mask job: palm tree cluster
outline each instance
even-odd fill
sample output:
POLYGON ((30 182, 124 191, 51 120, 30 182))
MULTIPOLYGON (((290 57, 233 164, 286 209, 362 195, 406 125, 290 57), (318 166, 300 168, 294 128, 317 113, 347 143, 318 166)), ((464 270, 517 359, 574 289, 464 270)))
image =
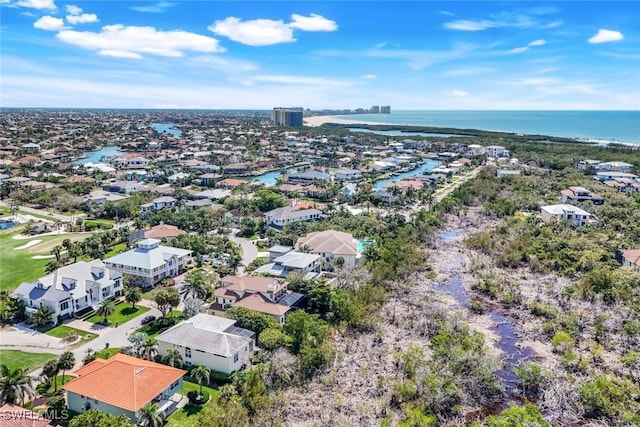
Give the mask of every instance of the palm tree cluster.
POLYGON ((56 380, 57 375, 62 371, 62 384, 63 386, 66 371, 73 368, 76 362, 75 357, 72 352, 68 351, 63 353, 56 359, 47 362, 42 369, 42 376, 45 382, 49 384, 53 381, 54 387, 54 393, 59 388, 56 380))
POLYGON ((123 349, 124 353, 147 360, 153 360, 158 354, 158 347, 155 339, 142 332, 139 332, 129 336, 128 340, 131 344, 123 349))
POLYGON ((33 385, 33 378, 29 375, 30 367, 21 367, 11 370, 3 363, 0 367, 0 404, 9 403, 23 406, 27 402, 35 398, 35 391, 33 385))

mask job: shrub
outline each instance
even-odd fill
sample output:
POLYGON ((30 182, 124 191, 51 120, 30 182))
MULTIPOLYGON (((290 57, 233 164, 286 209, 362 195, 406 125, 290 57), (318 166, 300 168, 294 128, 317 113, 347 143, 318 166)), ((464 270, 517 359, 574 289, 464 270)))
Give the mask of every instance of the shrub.
POLYGON ((480 314, 482 314, 484 311, 484 307, 479 300, 472 300, 470 304, 470 310, 475 313, 480 314))
POLYGON ((202 395, 199 395, 198 391, 192 390, 187 393, 187 395, 190 404, 199 405, 201 405, 208 402, 210 398, 210 394, 207 390, 203 390, 202 395))

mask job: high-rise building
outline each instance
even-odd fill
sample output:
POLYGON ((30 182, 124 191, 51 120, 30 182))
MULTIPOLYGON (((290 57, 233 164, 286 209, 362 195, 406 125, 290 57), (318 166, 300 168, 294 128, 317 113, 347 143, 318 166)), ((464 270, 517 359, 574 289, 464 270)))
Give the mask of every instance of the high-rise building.
POLYGON ((380 113, 383 114, 390 114, 391 112, 391 107, 389 106, 381 106, 380 109, 380 113))
POLYGON ((370 112, 374 114, 376 114, 380 113, 380 107, 376 105, 375 105, 371 107, 370 112))
POLYGON ((272 110, 271 117, 272 123, 277 126, 285 126, 296 127, 303 126, 303 108, 299 107, 285 108, 279 107, 272 110))

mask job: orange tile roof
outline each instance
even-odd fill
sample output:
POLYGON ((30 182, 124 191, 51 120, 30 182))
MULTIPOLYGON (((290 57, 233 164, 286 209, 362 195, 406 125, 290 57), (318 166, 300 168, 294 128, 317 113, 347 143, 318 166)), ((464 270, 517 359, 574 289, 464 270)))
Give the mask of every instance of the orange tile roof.
POLYGON ((97 359, 89 364, 80 368, 74 373, 81 375, 63 386, 65 390, 103 402, 126 410, 135 412, 151 401, 176 381, 184 376, 186 371, 157 363, 140 359, 119 353, 104 361, 97 359))
POLYGON ((175 236, 187 234, 186 232, 182 230, 175 226, 166 224, 159 224, 144 232, 145 238, 154 238, 159 239, 165 237, 175 237, 175 236))
POLYGON ((280 316, 286 314, 290 309, 290 307, 270 302, 264 300, 260 294, 253 294, 235 303, 232 307, 243 307, 251 310, 270 315, 280 316))

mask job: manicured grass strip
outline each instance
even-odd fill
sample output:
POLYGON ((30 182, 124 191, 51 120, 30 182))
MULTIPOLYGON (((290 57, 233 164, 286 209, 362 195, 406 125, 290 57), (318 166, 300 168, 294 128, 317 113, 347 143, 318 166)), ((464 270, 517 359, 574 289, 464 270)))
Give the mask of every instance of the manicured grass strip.
POLYGON ((122 252, 126 251, 126 243, 121 243, 113 246, 110 249, 103 257, 103 259, 109 258, 119 254, 122 252))
POLYGON ((84 342, 88 342, 98 337, 97 334, 74 328, 64 325, 59 325, 45 332, 48 335, 55 337, 65 339, 70 333, 74 333, 84 342))
POLYGON ((62 386, 70 381, 75 378, 74 376, 70 375, 64 375, 64 377, 61 375, 57 375, 54 380, 51 383, 48 390, 47 391, 48 393, 52 393, 56 390, 60 390, 62 386))
MULTIPOLYGON (((137 306, 133 309, 130 303, 122 302, 115 306, 115 310, 113 314, 107 317, 108 325, 111 326, 121 325, 132 319, 141 315, 150 310, 148 307, 137 306)), ((88 321, 94 323, 103 323, 104 317, 102 316, 96 315, 89 318, 88 321)))
POLYGON ((57 359, 56 355, 48 353, 35 353, 25 352, 18 350, 0 350, 0 364, 6 365, 11 371, 17 368, 30 367, 32 371, 44 365, 47 361, 57 359))

